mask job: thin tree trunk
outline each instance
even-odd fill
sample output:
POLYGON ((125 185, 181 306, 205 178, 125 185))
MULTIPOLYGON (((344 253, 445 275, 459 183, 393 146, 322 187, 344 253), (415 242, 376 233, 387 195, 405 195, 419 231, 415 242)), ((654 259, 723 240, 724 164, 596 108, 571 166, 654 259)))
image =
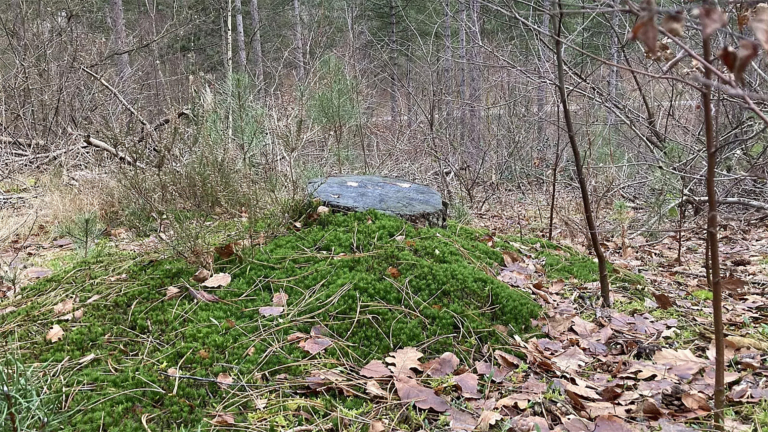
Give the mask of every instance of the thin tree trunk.
MULTIPOLYGON (((227 56, 227 95, 231 98, 233 87, 233 66, 232 55, 233 51, 232 42, 232 0, 228 0, 227 5, 227 25, 226 32, 227 36, 226 40, 227 56)), ((227 101, 227 130, 228 144, 231 144, 233 136, 232 109, 233 102, 231 99, 227 101)))
POLYGON ((559 107, 558 110, 558 124, 556 144, 556 152, 552 175, 552 189, 549 213, 548 236, 548 240, 552 242, 553 234, 554 213, 557 185, 557 176, 560 160, 561 153, 560 152, 561 137, 560 130, 560 118, 559 107))
POLYGON ((238 48, 238 60, 241 71, 245 71, 247 66, 246 59, 246 53, 244 32, 244 28, 242 16, 242 0, 235 0, 234 7, 235 7, 236 29, 237 35, 236 33, 238 48))
POLYGON ((304 51, 303 44, 301 24, 301 17, 299 0, 293 0, 294 12, 294 38, 296 56, 298 80, 301 81, 304 79, 305 71, 304 51))
MULTIPOLYGON (((716 358, 715 389, 715 421, 718 428, 722 429, 724 419, 725 395, 724 372, 725 368, 724 337, 724 331, 722 311, 722 290, 719 254, 717 194, 715 183, 718 140, 715 132, 714 125, 710 87, 705 87, 702 93, 702 108, 704 112, 704 123, 707 151, 707 168, 706 185, 708 201, 707 236, 709 248, 709 261, 711 272, 711 284, 713 295, 713 312, 716 358)), ((710 40, 706 37, 703 41, 703 58, 708 60, 712 57, 710 40)), ((711 71, 708 67, 704 74, 705 80, 711 80, 711 71)))
POLYGON ((459 10, 460 29, 459 38, 459 60, 461 65, 460 69, 459 90, 460 101, 459 136, 460 143, 464 141, 466 125, 466 109, 467 93, 466 89, 467 71, 467 50, 466 43, 467 21, 466 0, 458 0, 459 10))
POLYGON ((444 5, 444 47, 443 70, 443 79, 441 84, 443 88, 443 96, 445 99, 445 118, 448 123, 453 115, 453 104, 452 100, 453 84, 452 57, 451 24, 450 0, 445 0, 444 5))
POLYGON ((130 66, 128 54, 124 52, 126 49, 126 33, 124 19, 124 12, 122 0, 110 0, 110 19, 113 32, 113 44, 114 48, 117 53, 116 58, 118 73, 121 79, 127 78, 130 73, 130 66))
MULTIPOLYGON (((545 45, 544 41, 540 39, 539 44, 540 55, 539 66, 539 70, 542 82, 538 85, 536 98, 538 119, 537 128, 537 144, 542 145, 545 139, 547 119, 545 113, 547 102, 547 89, 544 80, 545 75, 548 75, 548 49, 545 45)), ((545 32, 549 30, 550 22, 550 17, 549 13, 551 6, 550 0, 542 0, 542 8, 546 11, 543 15, 541 24, 542 28, 545 32)))
POLYGON ((469 149, 468 159, 471 167, 475 170, 480 170, 482 157, 481 132, 482 114, 481 101, 482 75, 480 60, 480 47, 481 43, 480 34, 479 0, 469 0, 469 25, 468 29, 471 43, 468 54, 469 81, 468 84, 468 98, 469 104, 468 109, 469 149))
POLYGON ((260 24, 260 15, 259 11, 258 0, 251 0, 250 7, 253 29, 254 27, 254 35, 252 44, 253 56, 253 61, 255 64, 255 79, 259 94, 263 94, 264 80, 264 74, 261 37, 260 24))
POLYGON ((558 15, 556 33, 554 40, 556 56, 559 94, 567 133, 573 154, 576 171, 582 197, 586 221, 591 241, 598 263, 602 302, 605 307, 610 307, 610 288, 607 271, 607 262, 601 247, 597 230, 592 211, 588 188, 584 174, 580 151, 576 139, 576 134, 568 104, 567 93, 565 83, 563 52, 563 45, 561 37, 563 15, 562 10, 561 0, 557 1, 557 7, 558 15))
MULTIPOLYGON (((613 11, 611 17, 611 24, 612 28, 611 35, 611 45, 610 49, 611 53, 611 62, 615 65, 619 63, 619 47, 620 43, 616 29, 618 29, 619 23, 619 12, 613 11)), ((608 92, 611 98, 615 100, 617 95, 619 75, 619 71, 618 66, 611 66, 609 71, 608 84, 608 92)), ((610 134, 610 127, 615 123, 615 115, 612 109, 607 109, 606 116, 606 122, 609 129, 608 133, 610 134)))
POLYGON ((390 22, 389 48, 390 50, 390 86, 389 90, 390 94, 390 114, 391 120, 395 128, 396 128, 399 123, 399 114, 397 88, 397 59, 398 53, 396 41, 396 11, 396 0, 390 0, 389 8, 390 22))

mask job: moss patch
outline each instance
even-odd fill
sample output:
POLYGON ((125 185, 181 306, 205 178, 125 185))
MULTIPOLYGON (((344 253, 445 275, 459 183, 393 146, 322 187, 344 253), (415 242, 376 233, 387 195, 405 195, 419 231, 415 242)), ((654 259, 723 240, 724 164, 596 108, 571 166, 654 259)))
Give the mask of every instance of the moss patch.
MULTIPOLYGON (((238 421, 250 421, 258 410, 258 398, 232 398, 234 391, 256 392, 260 388, 280 381, 285 376, 306 376, 309 371, 321 366, 334 368, 344 363, 360 366, 372 359, 380 359, 391 350, 413 345, 429 356, 451 351, 468 362, 482 344, 502 342, 494 324, 525 332, 540 309, 527 295, 508 287, 483 271, 503 263, 502 254, 478 241, 478 231, 460 227, 418 230, 398 219, 374 213, 326 216, 300 232, 276 238, 264 247, 244 250, 241 257, 215 263, 217 272, 230 272, 233 281, 226 289, 206 290, 224 300, 219 303, 197 303, 189 295, 165 300, 166 288, 173 285, 186 293, 188 280, 196 270, 180 260, 136 261, 137 257, 124 254, 105 254, 69 267, 25 290, 25 297, 15 300, 17 311, 4 315, 0 327, 3 344, 16 347, 25 361, 59 365, 57 373, 66 375, 72 430, 144 430, 140 419, 145 415, 155 430, 175 430, 181 425, 197 425, 214 411, 235 411, 238 421), (52 322, 54 304, 77 295, 86 315, 79 323, 60 322, 66 337, 53 345, 43 340, 52 322), (312 357, 287 338, 295 332, 309 333, 315 325, 325 325, 334 345, 312 357), (213 380, 222 372, 251 385, 222 388, 211 381, 177 380, 162 373, 174 367, 183 375, 213 380), (280 291, 289 295, 285 313, 277 317, 261 317, 257 308, 270 305, 274 294, 280 291), (401 276, 395 278, 387 269, 396 267, 401 276), (82 304, 96 294, 102 297, 86 305, 82 304), (97 356, 86 363, 77 363, 91 354, 97 356), (114 277, 124 272, 126 279, 114 277)), ((280 397, 296 396, 290 385, 284 385, 280 397)), ((314 404, 327 405, 328 401, 321 398, 314 404)), ((272 419, 282 418, 266 408, 272 419)))

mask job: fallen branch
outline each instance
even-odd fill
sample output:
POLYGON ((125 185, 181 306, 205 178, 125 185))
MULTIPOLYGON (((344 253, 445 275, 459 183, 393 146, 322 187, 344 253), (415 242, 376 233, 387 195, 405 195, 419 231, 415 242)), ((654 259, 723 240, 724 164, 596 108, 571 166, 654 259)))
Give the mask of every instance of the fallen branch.
MULTIPOLYGON (((744 198, 719 198, 716 202, 719 204, 740 205, 754 208, 759 209, 764 211, 768 211, 768 204, 757 201, 751 200, 744 198)), ((708 204, 708 197, 686 197, 685 201, 692 204, 708 204)))
POLYGON ((83 142, 88 145, 105 151, 111 154, 121 161, 131 166, 132 166, 144 169, 147 168, 142 164, 134 160, 128 156, 123 154, 114 148, 110 146, 104 142, 86 135, 83 139, 83 142))

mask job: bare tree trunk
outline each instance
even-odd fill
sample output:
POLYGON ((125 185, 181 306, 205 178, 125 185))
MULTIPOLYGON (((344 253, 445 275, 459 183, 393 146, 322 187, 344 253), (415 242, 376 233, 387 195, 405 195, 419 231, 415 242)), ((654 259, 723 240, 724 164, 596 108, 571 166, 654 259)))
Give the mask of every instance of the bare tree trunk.
POLYGON ((563 45, 561 37, 563 15, 562 10, 561 0, 557 1, 557 7, 558 15, 556 33, 554 40, 556 56, 558 83, 558 87, 565 125, 572 152, 583 203, 586 221, 591 241, 598 263, 602 302, 605 307, 610 307, 610 288, 607 271, 607 262, 601 247, 597 230, 592 211, 587 183, 584 175, 582 159, 576 138, 576 134, 568 104, 567 93, 565 83, 563 52, 563 45))
MULTIPOLYGON (((611 32, 611 45, 610 49, 611 55, 611 62, 615 65, 620 61, 619 56, 619 47, 620 43, 616 29, 618 29, 619 23, 619 12, 615 11, 611 15, 611 24, 612 28, 611 32)), ((619 70, 617 66, 612 66, 610 68, 608 82, 608 92, 611 98, 615 99, 617 95, 619 75, 619 70)), ((611 134, 610 129, 615 121, 615 115, 611 109, 607 109, 606 116, 606 122, 609 129, 608 133, 611 134)))
MULTIPOLYGON (((537 130, 537 144, 540 145, 544 142, 546 131, 547 120, 544 113, 545 113, 547 102, 546 94, 547 90, 544 80, 544 78, 548 71, 548 50, 543 40, 539 40, 539 47, 540 53, 539 70, 542 82, 538 85, 536 98, 538 119, 537 130)), ((551 7, 550 0, 542 0, 542 8, 545 12, 542 18, 541 27, 543 31, 549 31, 550 19, 549 11, 551 7)))
POLYGON ((260 22, 260 15, 259 11, 258 0, 251 0, 250 7, 253 29, 254 27, 254 35, 252 44, 253 56, 253 62, 255 62, 255 79, 259 94, 263 94, 264 80, 264 74, 261 39, 260 22))
POLYGON ((449 122, 453 114, 452 92, 454 91, 453 84, 452 57, 451 23, 450 0, 445 0, 444 5, 444 47, 443 70, 443 79, 441 84, 443 88, 443 96, 445 99, 445 118, 449 122))
POLYGON ((466 0, 459 0, 459 11, 458 9, 460 23, 459 44, 459 59, 461 66, 459 85, 460 104, 463 106, 460 109, 460 138, 463 138, 466 119, 466 114, 464 106, 466 104, 467 94, 466 90, 467 68, 467 56, 466 39, 467 25, 466 0))
MULTIPOLYGON (((227 5, 227 36, 226 40, 227 56, 227 94, 231 97, 233 86, 233 70, 232 51, 233 53, 232 44, 232 0, 228 0, 227 5)), ((232 100, 227 100, 227 130, 228 144, 231 145, 233 136, 232 111, 232 100)))
POLYGON ((245 44, 244 29, 242 15, 242 0, 235 0, 234 6, 235 10, 236 26, 236 33, 238 48, 238 60, 241 71, 245 71, 247 66, 246 59, 246 51, 245 44))
POLYGON ((469 0, 469 13, 468 28, 471 44, 467 59, 469 72, 468 93, 468 122, 467 126, 469 130, 468 139, 468 161, 472 169, 477 170, 481 169, 482 152, 481 135, 482 111, 481 104, 482 72, 480 62, 480 47, 481 43, 480 34, 480 7, 479 0, 469 0))
POLYGON ((123 79, 127 78, 130 73, 130 68, 129 57, 126 51, 126 35, 124 19, 124 12, 122 0, 110 0, 110 21, 113 31, 113 45, 116 52, 116 62, 119 76, 123 79))
POLYGON ((390 20, 390 33, 389 37, 390 59, 389 58, 390 66, 390 116, 392 122, 395 128, 399 123, 398 94, 397 96, 397 59, 398 53, 396 39, 396 11, 396 0, 390 0, 389 8, 390 20))
POLYGON ((296 56, 298 81, 304 80, 305 70, 304 52, 301 25, 301 17, 299 0, 293 0, 294 10, 294 38, 296 56))
MULTIPOLYGON (((707 151, 707 168, 706 185, 708 201, 707 236, 709 248, 709 261, 711 273, 711 285, 713 293, 713 312, 716 358, 715 389, 715 419, 718 429, 722 430, 725 401, 725 392, 724 373, 725 369, 724 332, 722 309, 722 290, 719 252, 717 193, 715 185, 718 140, 715 132, 710 87, 705 87, 702 93, 702 108, 704 112, 704 123, 707 151)), ((703 58, 708 60, 712 57, 710 41, 708 37, 703 40, 703 58)), ((705 79, 712 80, 712 71, 706 67, 704 75, 705 79)))

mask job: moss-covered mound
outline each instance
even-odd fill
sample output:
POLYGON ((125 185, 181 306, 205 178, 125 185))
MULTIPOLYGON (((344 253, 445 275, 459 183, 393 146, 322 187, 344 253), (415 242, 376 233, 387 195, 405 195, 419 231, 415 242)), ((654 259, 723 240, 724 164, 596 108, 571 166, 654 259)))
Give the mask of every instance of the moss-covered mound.
POLYGON ((121 255, 78 263, 31 287, 14 303, 19 309, 0 317, 0 334, 6 347, 15 346, 24 361, 53 365, 49 370, 63 375, 70 430, 143 430, 142 417, 156 430, 178 430, 180 425, 198 425, 214 411, 242 412, 238 421, 252 421, 261 399, 258 389, 287 377, 305 376, 319 365, 362 365, 400 347, 415 346, 427 355, 451 351, 468 363, 483 344, 501 342, 498 325, 523 332, 540 309, 528 296, 496 280, 486 271, 504 262, 501 253, 478 241, 480 233, 463 227, 418 230, 396 218, 372 213, 323 216, 311 227, 275 239, 262 247, 247 249, 238 256, 216 263, 216 272, 230 272, 233 281, 223 289, 204 289, 223 301, 214 303, 197 302, 188 292, 187 284, 196 269, 179 260, 139 261, 118 269, 129 257, 121 255), (311 357, 289 336, 297 332, 307 333, 320 324, 333 345, 311 357), (79 322, 54 321, 53 305, 76 296, 85 313, 79 322), (280 316, 262 317, 258 308, 271 305, 274 293, 288 294, 286 309, 280 316), (254 394, 252 398, 232 398, 237 386, 221 386, 211 381, 224 372, 236 382, 252 384, 238 388, 254 394), (55 344, 44 340, 53 323, 59 323, 66 334, 55 344), (181 289, 182 297, 166 298, 169 285, 181 289), (176 379, 163 374, 171 368, 190 378, 176 379))

